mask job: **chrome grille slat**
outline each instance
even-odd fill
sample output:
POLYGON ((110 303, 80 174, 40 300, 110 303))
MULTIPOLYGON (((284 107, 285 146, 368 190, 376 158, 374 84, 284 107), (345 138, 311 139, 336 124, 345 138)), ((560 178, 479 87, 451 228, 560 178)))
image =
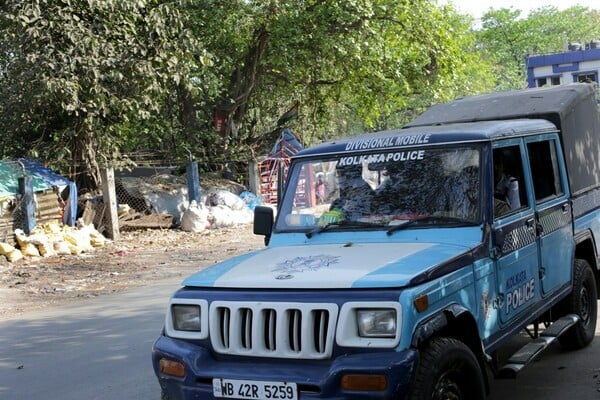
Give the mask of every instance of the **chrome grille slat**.
POLYGON ((242 324, 241 329, 241 345, 243 348, 250 349, 252 348, 252 310, 248 309, 241 309, 242 316, 240 319, 242 324))
POLYGON ((323 352, 325 347, 326 339, 326 333, 327 333, 325 329, 327 325, 327 312, 324 310, 317 310, 313 312, 317 315, 312 319, 319 322, 316 322, 315 336, 317 338, 315 343, 317 352, 323 352))
POLYGON ((301 313, 297 310, 290 310, 290 328, 289 330, 291 338, 290 342, 292 351, 300 352, 302 348, 301 341, 302 343, 302 322, 301 313))
POLYGON ((305 303, 261 303, 215 301, 210 306, 209 325, 211 342, 216 352, 223 354, 263 357, 322 359, 329 357, 332 351, 338 308, 337 304, 305 303))
POLYGON ((227 308, 218 308, 219 319, 221 322, 221 326, 219 338, 221 342, 223 347, 228 348, 230 345, 229 334, 230 334, 229 330, 230 320, 230 310, 227 308))
POLYGON ((274 351, 277 345, 276 338, 277 331, 276 328, 276 317, 277 319, 276 311, 272 309, 266 309, 265 312, 265 333, 266 331, 265 338, 266 342, 265 343, 265 349, 270 351, 274 351))

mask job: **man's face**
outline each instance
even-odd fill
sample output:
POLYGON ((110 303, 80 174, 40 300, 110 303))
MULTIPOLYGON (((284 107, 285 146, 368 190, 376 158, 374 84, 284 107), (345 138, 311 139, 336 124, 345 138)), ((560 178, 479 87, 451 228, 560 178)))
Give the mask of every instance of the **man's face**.
POLYGON ((342 171, 339 176, 338 179, 340 186, 354 186, 358 184, 362 180, 361 173, 362 172, 354 170, 350 170, 348 171, 342 171))

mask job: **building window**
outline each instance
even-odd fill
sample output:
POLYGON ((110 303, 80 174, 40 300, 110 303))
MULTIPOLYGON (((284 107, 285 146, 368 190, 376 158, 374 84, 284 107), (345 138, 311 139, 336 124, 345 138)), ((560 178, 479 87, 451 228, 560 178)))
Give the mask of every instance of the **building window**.
POLYGON ((547 81, 547 78, 538 78, 537 80, 536 78, 537 86, 537 87, 541 87, 546 85, 547 81))
POLYGON ((560 83, 560 77, 552 77, 551 80, 551 85, 556 86, 556 85, 560 85, 561 81, 560 83))
POLYGON ((577 82, 588 83, 592 82, 596 82, 596 74, 594 73, 587 73, 583 74, 577 75, 577 82))

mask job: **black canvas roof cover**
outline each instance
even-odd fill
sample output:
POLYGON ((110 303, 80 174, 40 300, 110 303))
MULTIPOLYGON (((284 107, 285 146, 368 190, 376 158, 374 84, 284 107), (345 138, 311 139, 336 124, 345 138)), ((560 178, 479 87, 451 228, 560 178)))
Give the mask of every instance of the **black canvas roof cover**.
POLYGON ((523 118, 539 118, 550 119, 560 128, 560 119, 564 119, 584 99, 595 95, 594 90, 591 85, 585 84, 566 85, 500 92, 459 98, 451 102, 434 105, 404 127, 428 125, 434 125, 450 123, 523 118), (553 114, 562 118, 552 118, 553 114))
POLYGON ((590 84, 570 84, 564 85, 511 91, 459 98, 451 102, 433 106, 404 127, 409 127, 493 120, 507 120, 521 118, 545 119, 555 124, 561 132, 561 139, 566 161, 571 193, 576 194, 600 186, 600 121, 594 87, 590 84))

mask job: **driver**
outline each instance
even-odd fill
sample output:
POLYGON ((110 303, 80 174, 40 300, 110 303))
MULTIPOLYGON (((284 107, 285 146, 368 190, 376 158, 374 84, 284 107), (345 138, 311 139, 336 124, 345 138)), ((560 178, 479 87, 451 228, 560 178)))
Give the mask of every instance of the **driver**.
POLYGON ((336 221, 327 221, 329 215, 334 216, 338 219, 343 219, 355 221, 366 215, 371 214, 374 192, 370 185, 362 178, 362 166, 352 166, 342 167, 337 169, 339 196, 331 205, 331 211, 324 213, 322 217, 323 223, 338 222, 336 221))

